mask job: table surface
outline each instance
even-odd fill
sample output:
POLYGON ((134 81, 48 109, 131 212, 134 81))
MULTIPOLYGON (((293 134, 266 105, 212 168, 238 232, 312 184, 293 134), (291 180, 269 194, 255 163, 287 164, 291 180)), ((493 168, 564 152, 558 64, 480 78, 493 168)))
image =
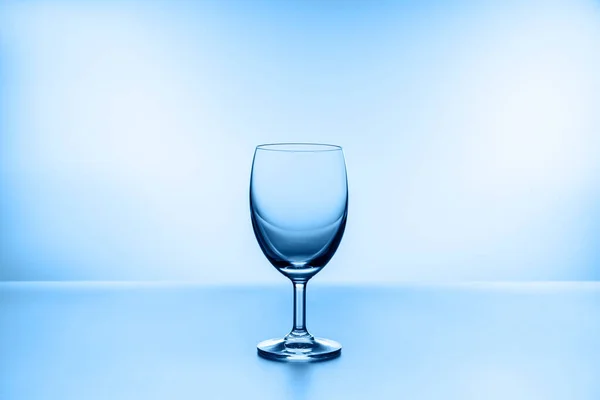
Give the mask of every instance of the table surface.
POLYGON ((99 283, 1 283, 0 288, 0 399, 89 399, 222 399, 226 398, 299 399, 514 399, 600 399, 600 283, 467 284, 445 285, 406 285, 391 287, 313 286, 308 289, 308 327, 314 335, 338 340, 344 345, 341 358, 314 364, 288 364, 260 359, 255 352, 257 341, 286 334, 291 324, 291 285, 256 287, 215 287, 187 284, 99 283))

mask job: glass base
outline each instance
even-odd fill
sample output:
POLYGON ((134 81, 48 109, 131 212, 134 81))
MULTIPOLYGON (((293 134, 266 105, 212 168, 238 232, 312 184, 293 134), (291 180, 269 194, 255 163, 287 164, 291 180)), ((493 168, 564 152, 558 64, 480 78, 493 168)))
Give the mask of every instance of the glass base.
POLYGON ((297 340, 279 339, 271 339, 260 342, 257 346, 259 356, 269 359, 290 362, 309 362, 322 361, 338 357, 341 353, 341 344, 332 340, 320 338, 315 338, 311 336, 310 339, 297 340))

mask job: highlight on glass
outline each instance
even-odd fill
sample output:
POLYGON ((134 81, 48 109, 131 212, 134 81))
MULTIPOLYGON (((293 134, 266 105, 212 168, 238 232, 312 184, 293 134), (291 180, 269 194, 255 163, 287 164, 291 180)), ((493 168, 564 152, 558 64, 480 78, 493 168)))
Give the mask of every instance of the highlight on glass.
POLYGON ((328 263, 338 248, 345 229, 348 205, 348 188, 345 161, 342 148, 336 145, 304 143, 259 144, 255 149, 250 182, 250 207, 252 224, 256 238, 263 252, 272 265, 292 282, 294 298, 292 331, 282 338, 270 339, 258 344, 258 354, 266 358, 285 361, 315 361, 333 358, 341 355, 341 345, 332 340, 315 337, 308 332, 306 325, 306 286, 309 280, 328 263))

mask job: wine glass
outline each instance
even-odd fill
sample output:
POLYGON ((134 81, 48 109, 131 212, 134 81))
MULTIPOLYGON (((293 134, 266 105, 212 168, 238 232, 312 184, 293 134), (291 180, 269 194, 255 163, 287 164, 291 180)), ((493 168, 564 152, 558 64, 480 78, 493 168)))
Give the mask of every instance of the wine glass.
POLYGON ((346 225, 348 198, 346 169, 342 147, 334 145, 302 143, 261 144, 255 149, 250 184, 250 206, 253 229, 258 242, 264 254, 274 267, 292 281, 294 289, 293 327, 290 333, 282 338, 266 340, 258 344, 258 353, 265 358, 288 361, 316 361, 337 357, 341 352, 341 345, 335 341, 314 337, 306 330, 305 294, 307 282, 327 264, 339 246, 346 225))

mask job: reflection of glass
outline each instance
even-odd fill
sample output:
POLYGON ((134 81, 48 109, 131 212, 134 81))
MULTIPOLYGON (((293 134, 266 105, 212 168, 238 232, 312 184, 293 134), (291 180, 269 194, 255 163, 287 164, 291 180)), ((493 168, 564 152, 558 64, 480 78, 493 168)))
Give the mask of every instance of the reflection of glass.
POLYGON ((271 339, 259 343, 258 351, 261 356, 273 359, 295 361, 308 361, 328 359, 338 356, 341 351, 341 345, 333 341, 314 337, 307 331, 305 323, 305 290, 308 280, 322 269, 334 254, 341 240, 346 224, 348 198, 346 170, 342 148, 338 146, 318 144, 269 144, 258 146, 255 151, 250 183, 250 205, 253 228, 261 249, 270 262, 284 275, 290 279, 294 286, 294 321, 292 331, 282 339, 271 339))

